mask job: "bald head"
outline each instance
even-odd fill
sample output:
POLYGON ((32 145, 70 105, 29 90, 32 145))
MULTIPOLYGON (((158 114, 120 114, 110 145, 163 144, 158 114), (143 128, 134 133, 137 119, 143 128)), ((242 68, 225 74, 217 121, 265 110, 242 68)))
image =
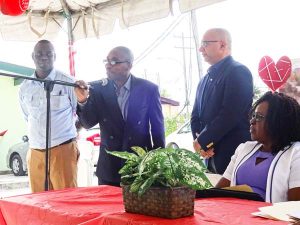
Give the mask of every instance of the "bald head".
POLYGON ((222 28, 215 28, 207 30, 203 36, 201 46, 199 50, 204 58, 206 62, 207 62, 211 65, 213 65, 228 56, 231 55, 231 37, 230 33, 226 30, 222 28))
POLYGON ((110 51, 112 52, 116 52, 132 65, 134 60, 134 57, 132 51, 128 48, 123 46, 119 46, 114 48, 110 51))
POLYGON ((206 33, 210 32, 211 33, 217 38, 219 39, 217 40, 224 41, 222 42, 226 43, 228 50, 232 51, 231 50, 231 45, 232 41, 230 33, 226 29, 220 28, 213 28, 209 30, 206 33))
POLYGON ((116 85, 120 87, 123 86, 128 79, 130 75, 130 71, 132 67, 133 61, 134 59, 133 54, 129 48, 123 46, 119 46, 114 48, 109 52, 109 53, 107 57, 107 62, 105 65, 106 71, 109 79, 114 81, 116 85), (114 61, 113 65, 110 63, 114 61))
POLYGON ((32 58, 35 64, 36 68, 36 75, 40 78, 44 79, 43 78, 47 77, 52 70, 54 66, 54 62, 56 58, 54 47, 52 43, 50 41, 46 40, 41 40, 39 41, 38 41, 34 48, 32 55, 32 58))
POLYGON ((36 46, 43 45, 48 45, 50 49, 54 52, 55 51, 54 48, 53 44, 48 40, 44 39, 39 41, 38 41, 35 46, 34 49, 34 50, 38 47, 36 46))

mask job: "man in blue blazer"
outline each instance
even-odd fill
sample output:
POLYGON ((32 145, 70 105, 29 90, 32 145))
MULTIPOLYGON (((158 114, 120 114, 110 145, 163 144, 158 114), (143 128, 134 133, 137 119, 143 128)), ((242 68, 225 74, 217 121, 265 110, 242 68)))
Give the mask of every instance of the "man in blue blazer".
POLYGON ((235 61, 231 55, 231 38, 230 34, 227 30, 219 28, 209 29, 204 35, 201 44, 200 51, 204 58, 211 66, 206 74, 200 82, 197 89, 196 96, 191 118, 191 126, 194 139, 194 148, 201 156, 205 158, 208 168, 212 173, 223 174, 235 150, 240 143, 250 140, 249 123, 248 114, 252 105, 253 91, 253 83, 251 73, 247 67, 235 61))
POLYGON ((119 46, 111 50, 104 61, 107 73, 108 79, 93 82, 88 85, 82 81, 76 81, 80 87, 75 88, 78 102, 77 114, 81 123, 85 128, 89 128, 99 123, 101 134, 101 140, 100 153, 98 161, 96 173, 98 177, 98 184, 120 186, 120 175, 117 173, 124 164, 124 160, 106 153, 105 150, 114 151, 132 151, 131 146, 139 146, 144 148, 150 150, 165 146, 164 124, 159 92, 158 86, 146 80, 135 77, 130 72, 134 58, 132 52, 126 47, 119 46))

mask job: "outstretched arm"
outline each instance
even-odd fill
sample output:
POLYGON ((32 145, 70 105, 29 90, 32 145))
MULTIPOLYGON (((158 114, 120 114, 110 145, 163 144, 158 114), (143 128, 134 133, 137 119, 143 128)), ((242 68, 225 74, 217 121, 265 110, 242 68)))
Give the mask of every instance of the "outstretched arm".
POLYGON ((76 112, 83 127, 87 129, 96 125, 99 121, 98 117, 101 113, 97 111, 96 103, 95 94, 91 93, 91 97, 90 95, 89 86, 83 81, 76 81, 76 83, 80 86, 75 88, 75 92, 77 99, 78 104, 77 106, 77 110, 76 112))

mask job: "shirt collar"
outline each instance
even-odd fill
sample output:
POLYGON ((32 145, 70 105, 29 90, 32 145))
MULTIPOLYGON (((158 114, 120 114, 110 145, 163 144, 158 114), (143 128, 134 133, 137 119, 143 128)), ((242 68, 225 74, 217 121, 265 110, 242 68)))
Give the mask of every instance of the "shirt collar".
POLYGON ((131 75, 129 75, 129 77, 125 84, 122 86, 125 88, 129 91, 130 91, 131 83, 131 75))
POLYGON ((227 56, 215 64, 211 66, 208 70, 208 73, 212 74, 212 75, 216 73, 218 70, 219 72, 219 70, 223 64, 230 56, 227 56))
MULTIPOLYGON (((127 80, 123 86, 120 88, 124 88, 129 91, 130 91, 131 83, 131 76, 130 74, 127 80)), ((115 88, 117 91, 117 85, 113 82, 115 88)))
MULTIPOLYGON (((56 74, 56 70, 53 68, 46 78, 44 79, 49 80, 55 80, 56 74)), ((38 78, 36 74, 36 71, 34 74, 34 78, 38 78)))

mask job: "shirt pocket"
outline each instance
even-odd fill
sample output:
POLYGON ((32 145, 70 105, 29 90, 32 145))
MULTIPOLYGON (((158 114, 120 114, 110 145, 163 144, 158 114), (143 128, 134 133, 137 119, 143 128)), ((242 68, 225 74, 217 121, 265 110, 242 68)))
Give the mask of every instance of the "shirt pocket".
POLYGON ((51 105, 51 110, 61 110, 67 108, 69 106, 70 106, 68 95, 63 93, 63 94, 59 92, 60 93, 56 93, 54 91, 51 95, 50 103, 51 105))

